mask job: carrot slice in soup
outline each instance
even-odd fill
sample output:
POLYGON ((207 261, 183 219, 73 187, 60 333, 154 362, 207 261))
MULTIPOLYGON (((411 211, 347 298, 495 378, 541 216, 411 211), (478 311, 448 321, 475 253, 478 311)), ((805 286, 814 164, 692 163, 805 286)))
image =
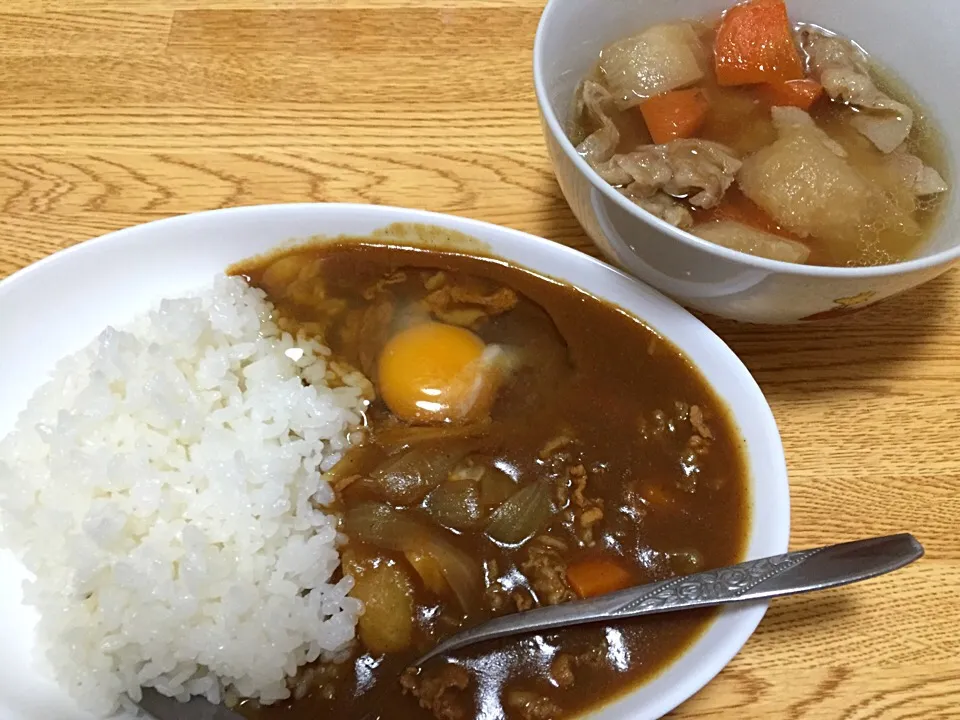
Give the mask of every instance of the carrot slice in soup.
POLYGON ((700 89, 687 89, 671 91, 651 98, 640 104, 640 110, 654 143, 663 144, 678 138, 689 138, 695 136, 704 123, 709 107, 708 101, 700 89))
POLYGON ((804 77, 804 66, 796 45, 783 0, 751 0, 727 10, 718 29, 715 42, 715 66, 718 83, 723 86, 753 84, 799 80, 804 77))
POLYGON ((815 80, 808 78, 807 79, 783 81, 765 84, 761 86, 760 91, 763 98, 772 106, 791 106, 800 108, 808 111, 823 93, 823 86, 815 80))
POLYGON ((619 562, 609 558, 590 558, 573 563, 567 568, 566 575, 570 585, 580 598, 594 597, 623 589, 630 586, 633 582, 631 575, 619 562))

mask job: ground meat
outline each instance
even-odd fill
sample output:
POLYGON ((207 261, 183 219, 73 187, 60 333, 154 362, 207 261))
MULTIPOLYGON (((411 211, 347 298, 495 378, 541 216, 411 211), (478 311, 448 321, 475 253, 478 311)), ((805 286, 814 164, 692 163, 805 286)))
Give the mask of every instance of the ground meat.
POLYGON ((568 428, 560 428, 557 433, 545 443, 539 452, 539 457, 543 462, 547 472, 547 476, 553 481, 555 488, 555 496, 559 509, 564 509, 570 504, 570 492, 574 485, 574 476, 578 474, 584 474, 585 470, 582 464, 576 438, 568 428))
POLYGON ((559 717, 562 711, 560 707, 546 697, 535 692, 518 690, 510 690, 505 693, 504 700, 504 705, 510 717, 519 720, 554 720, 559 717))
POLYGON ((341 682, 349 663, 321 663, 312 664, 301 669, 291 681, 291 689, 294 699, 301 699, 310 693, 327 700, 333 700, 336 695, 336 691, 341 682))
POLYGON ((406 280, 406 273, 398 270, 388 274, 380 278, 374 283, 363 290, 361 294, 364 299, 370 301, 385 291, 385 289, 391 285, 401 283, 406 280))
POLYGON ((485 583, 486 587, 485 594, 488 606, 495 615, 507 611, 511 604, 515 607, 516 611, 522 612, 531 609, 538 603, 529 590, 523 587, 517 587, 509 591, 499 576, 499 566, 495 559, 490 559, 485 562, 485 583))
POLYGON ((507 611, 511 604, 519 613, 529 610, 539 605, 528 589, 521 587, 508 591, 498 579, 487 586, 485 593, 488 606, 495 615, 507 611))
POLYGON ((469 686, 471 678, 466 669, 459 665, 448 663, 432 671, 419 672, 414 668, 409 668, 402 674, 400 681, 403 691, 417 697, 421 707, 431 711, 437 720, 466 720, 471 715, 462 696, 462 691, 469 686))
POLYGON ((602 499, 588 498, 586 494, 588 475, 582 464, 570 468, 569 476, 572 487, 572 509, 567 513, 571 526, 571 531, 578 539, 582 545, 591 546, 595 544, 594 526, 604 518, 602 499))
POLYGON ((495 614, 499 613, 505 610, 509 604, 510 598, 508 593, 499 580, 500 571, 499 566, 496 560, 491 558, 485 561, 484 566, 485 595, 488 607, 495 614))
POLYGON ((569 689, 575 685, 575 669, 586 667, 591 668, 600 668, 605 666, 607 649, 605 641, 601 638, 586 650, 573 654, 565 652, 558 654, 551 663, 550 676, 556 686, 562 689, 569 689))
POLYGON ((515 291, 506 287, 500 287, 490 293, 483 294, 473 289, 458 285, 447 287, 452 302, 479 306, 483 308, 491 315, 499 315, 512 309, 518 304, 518 297, 515 291))
POLYGON ((575 441, 569 434, 561 433, 545 444, 540 453, 541 459, 545 459, 555 486, 555 498, 566 530, 584 546, 591 546, 595 544, 594 526, 603 519, 603 499, 587 497, 587 489, 589 474, 579 458, 579 454, 573 446, 575 441))
POLYGON ((550 439, 539 452, 539 457, 544 460, 554 456, 559 451, 569 446, 574 442, 574 438, 567 433, 563 432, 550 439))
POLYGON ((487 587, 485 592, 486 602, 492 613, 497 614, 504 612, 507 608, 511 599, 509 593, 497 581, 487 587))
POLYGON ((706 422, 700 406, 690 406, 689 420, 694 432, 688 439, 680 462, 685 466, 685 481, 678 484, 686 491, 694 491, 696 484, 696 478, 699 474, 699 461, 708 453, 713 434, 706 422))
POLYGON ((517 305, 518 297, 511 288, 501 287, 492 290, 461 284, 448 284, 445 276, 439 280, 431 279, 431 284, 436 287, 424 299, 425 306, 436 319, 448 323, 466 327, 474 326, 481 320, 507 312, 517 305))
POLYGON ((521 612, 532 609, 536 603, 529 591, 523 588, 519 588, 510 593, 510 598, 514 603, 517 611, 521 612))
POLYGON ((565 653, 561 653, 556 656, 551 665, 550 674, 555 684, 560 688, 569 688, 573 686, 575 682, 574 670, 575 660, 574 656, 565 653))
POLYGON ((690 406, 689 418, 695 432, 705 439, 713 439, 713 434, 706 422, 701 408, 696 405, 690 406))
POLYGON ((572 496, 573 502, 576 506, 581 508, 585 506, 587 502, 584 493, 586 489, 587 479, 587 474, 583 464, 570 468, 569 476, 573 489, 572 496))
POLYGON ((594 526, 602 520, 604 516, 603 510, 598 506, 593 506, 584 510, 577 518, 578 536, 583 544, 587 546, 591 546, 595 545, 595 539, 594 526))
POLYGON ((599 638, 589 649, 576 655, 574 664, 578 667, 586 667, 597 668, 606 667, 607 659, 608 647, 605 639, 599 638))
POLYGON ((528 579, 541 604, 546 605, 553 605, 573 599, 574 594, 567 584, 566 575, 566 563, 559 550, 548 536, 539 536, 528 546, 526 558, 520 563, 520 569, 528 579))

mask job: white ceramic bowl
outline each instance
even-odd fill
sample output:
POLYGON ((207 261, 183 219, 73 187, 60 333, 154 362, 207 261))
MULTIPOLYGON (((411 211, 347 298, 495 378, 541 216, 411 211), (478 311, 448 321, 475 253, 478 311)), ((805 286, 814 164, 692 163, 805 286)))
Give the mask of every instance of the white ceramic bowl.
POLYGON ((950 89, 954 78, 960 76, 960 7, 950 0, 913 3, 889 0, 786 0, 793 19, 818 24, 853 38, 909 85, 943 130, 952 189, 939 229, 916 259, 892 265, 867 268, 832 268, 790 264, 756 257, 720 247, 675 228, 636 206, 609 186, 578 155, 563 131, 577 83, 591 70, 604 46, 661 21, 717 15, 735 0, 549 0, 541 19, 534 47, 534 81, 547 144, 561 189, 577 218, 607 258, 687 306, 722 317, 757 323, 788 323, 843 314, 929 281, 949 269, 960 257, 957 166, 960 155, 960 125, 953 121, 960 113, 960 94, 950 89))
MULTIPOLYGON (((230 264, 295 240, 314 236, 365 235, 395 223, 423 223, 457 231, 478 239, 477 249, 578 286, 635 314, 686 354, 726 402, 743 436, 749 463, 752 511, 747 556, 754 558, 786 551, 789 531, 788 482, 781 442, 773 416, 758 386, 732 351, 698 320, 670 300, 604 264, 567 247, 509 229, 470 220, 419 211, 360 205, 291 204, 221 210, 177 217, 122 230, 53 255, 0 282, 0 333, 4 354, 0 385, 0 438, 10 430, 20 409, 58 358, 85 345, 108 324, 122 323, 164 297, 175 296, 207 283, 230 264)), ((55 686, 31 669, 33 613, 21 605, 19 585, 26 573, 10 554, 0 550, 0 717, 4 720, 78 720, 84 717, 55 686)), ((765 613, 765 603, 726 610, 682 657, 645 686, 599 711, 595 718, 657 718, 699 690, 738 652, 765 613)))

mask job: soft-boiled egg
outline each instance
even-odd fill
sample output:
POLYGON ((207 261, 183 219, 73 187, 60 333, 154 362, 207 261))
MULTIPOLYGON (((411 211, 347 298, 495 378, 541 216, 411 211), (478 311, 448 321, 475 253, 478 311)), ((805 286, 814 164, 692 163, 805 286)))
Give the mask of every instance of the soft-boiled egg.
POLYGON ((502 374, 498 361, 501 351, 496 345, 487 346, 480 337, 465 328, 438 322, 425 322, 408 328, 394 335, 383 348, 378 363, 378 383, 382 399, 393 413, 403 420, 412 423, 461 423, 479 420, 487 416, 494 402, 502 374))

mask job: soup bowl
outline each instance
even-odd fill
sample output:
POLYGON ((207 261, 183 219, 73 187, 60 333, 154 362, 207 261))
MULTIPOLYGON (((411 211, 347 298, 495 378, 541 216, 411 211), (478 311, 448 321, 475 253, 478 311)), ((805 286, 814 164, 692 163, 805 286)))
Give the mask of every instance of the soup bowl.
MULTIPOLYGON (((948 270, 960 257, 960 209, 957 202, 957 177, 952 171, 946 177, 952 186, 936 230, 912 260, 875 267, 828 267, 799 265, 757 257, 718 246, 672 226, 633 204, 604 181, 577 153, 564 131, 578 82, 593 68, 603 47, 662 21, 717 16, 734 0, 549 0, 540 21, 534 48, 535 87, 546 141, 558 182, 574 214, 605 257, 690 308, 723 317, 747 322, 781 324, 825 318, 848 313, 926 282, 948 270)), ((954 41, 960 28, 960 11, 944 0, 919 4, 888 0, 875 0, 867 4, 857 0, 786 0, 792 19, 822 26, 856 40, 912 90, 942 132, 947 170, 955 169, 960 155, 960 127, 951 121, 960 111, 960 94, 944 91, 960 70, 960 51, 954 41)))
MULTIPOLYGON (((11 429, 20 410, 59 358, 86 345, 105 325, 123 323, 164 297, 175 297, 206 284, 234 263, 307 238, 322 242, 341 236, 373 236, 393 244, 453 243, 459 251, 491 255, 580 288, 638 318, 676 346, 694 364, 726 405, 742 438, 749 475, 748 486, 752 508, 745 555, 754 558, 785 552, 789 533, 789 492, 784 456, 776 424, 764 396, 743 364, 717 336, 679 305, 606 264, 559 244, 509 229, 465 219, 412 210, 356 205, 293 204, 219 210, 172 218, 122 230, 59 252, 0 282, 0 332, 4 349, 4 371, 0 376, 0 438, 11 429)), ((0 550, 0 638, 6 662, 0 664, 0 716, 7 720, 80 720, 85 717, 55 685, 33 666, 35 613, 23 604, 20 586, 27 573, 11 554, 0 550)), ((722 610, 702 635, 656 678, 596 712, 595 718, 655 718, 670 710, 701 688, 739 651, 766 612, 765 603, 722 610)))

